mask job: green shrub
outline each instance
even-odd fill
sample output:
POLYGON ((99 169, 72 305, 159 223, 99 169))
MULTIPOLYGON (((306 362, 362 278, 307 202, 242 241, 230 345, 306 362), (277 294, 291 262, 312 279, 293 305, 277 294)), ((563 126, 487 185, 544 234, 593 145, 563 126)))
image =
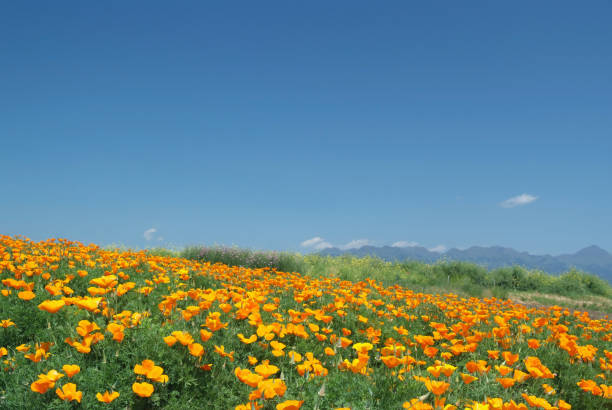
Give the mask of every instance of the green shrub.
MULTIPOLYGON (((573 269, 559 276, 550 275, 538 270, 529 270, 520 266, 497 268, 489 271, 484 267, 473 263, 457 261, 444 261, 432 264, 415 261, 388 262, 376 257, 358 257, 347 254, 335 257, 312 254, 303 255, 285 252, 259 252, 239 248, 191 246, 186 248, 179 254, 183 257, 213 263, 220 263, 251 268, 269 267, 286 272, 297 272, 312 276, 334 276, 344 280, 359 281, 369 278, 377 280, 386 286, 398 285, 410 287, 419 291, 430 289, 439 289, 458 292, 471 296, 481 296, 486 288, 496 297, 506 297, 510 291, 522 291, 557 294, 567 296, 596 295, 612 298, 612 288, 604 279, 573 269)), ((163 251, 155 249, 147 251, 162 255, 163 251)))
POLYGON ((284 252, 260 252, 247 249, 242 249, 235 247, 222 247, 218 246, 210 247, 202 247, 192 246, 184 249, 180 255, 185 258, 198 260, 203 262, 220 263, 232 266, 240 266, 250 268, 270 268, 285 272, 299 272, 304 270, 304 265, 302 255, 296 255, 284 252))

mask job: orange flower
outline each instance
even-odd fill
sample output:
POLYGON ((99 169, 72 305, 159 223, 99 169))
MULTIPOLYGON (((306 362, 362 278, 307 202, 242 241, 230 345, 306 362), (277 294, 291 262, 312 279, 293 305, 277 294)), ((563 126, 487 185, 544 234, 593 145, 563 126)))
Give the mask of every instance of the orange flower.
POLYGON ((191 355, 195 356, 196 357, 200 357, 205 353, 204 349, 202 345, 198 343, 192 343, 188 348, 191 355))
POLYGON ((478 378, 468 374, 462 373, 461 372, 461 377, 463 381, 465 384, 469 384, 476 380, 478 380, 478 378))
POLYGON ((5 328, 12 327, 10 326, 15 326, 15 323, 10 319, 6 319, 1 321, 0 322, 0 327, 5 328))
POLYGON ((545 409, 549 409, 552 407, 548 401, 546 399, 537 397, 538 396, 528 395, 522 392, 522 396, 528 404, 532 407, 542 408, 545 409))
POLYGON ((113 334, 113 340, 117 341, 118 342, 122 342, 125 336, 123 332, 124 332, 125 326, 117 323, 109 323, 107 326, 107 331, 108 331, 113 334))
POLYGON ((85 298, 75 301, 74 304, 78 307, 82 309, 84 309, 90 312, 95 312, 98 308, 98 307, 102 300, 102 298, 100 297, 93 298, 89 297, 85 297, 85 298))
POLYGON ((263 395, 265 399, 271 399, 277 396, 282 397, 284 394, 287 388, 284 382, 280 379, 266 379, 259 382, 257 389, 256 394, 263 395))
POLYGON ((436 396, 438 396, 446 392, 450 385, 449 383, 442 381, 437 381, 427 380, 425 383, 426 388, 436 396))
POLYGON ((558 400, 557 405, 557 407, 561 410, 569 410, 571 409, 571 405, 563 400, 558 400))
POLYGON ((394 368, 398 366, 402 363, 402 360, 393 355, 394 356, 382 356, 381 359, 387 368, 394 368))
POLYGON ((556 393, 555 389, 551 386, 547 384, 542 384, 542 387, 546 394, 551 395, 557 394, 556 393))
POLYGON ((510 367, 502 365, 503 366, 497 366, 496 364, 495 369, 503 376, 505 376, 513 371, 514 370, 510 367))
POLYGON ((109 403, 113 401, 120 396, 120 392, 114 392, 110 393, 106 391, 102 394, 98 392, 96 395, 97 400, 104 403, 109 403))
POLYGON ((343 337, 340 338, 342 348, 346 348, 347 347, 353 343, 350 339, 343 337))
POLYGON ((419 399, 418 398, 414 398, 409 401, 405 402, 404 402, 402 407, 405 409, 414 410, 433 410, 434 408, 429 404, 425 403, 419 399))
POLYGON ((521 371, 517 369, 514 370, 513 379, 514 379, 518 382, 522 382, 529 378, 530 376, 529 374, 521 371))
POLYGON ((255 367, 255 372, 260 375, 265 379, 277 373, 280 369, 276 366, 265 363, 263 363, 255 367))
POLYGON ((154 386, 146 382, 140 383, 135 382, 132 386, 132 391, 136 394, 141 397, 150 397, 154 391, 154 386))
POLYGON ((276 409, 279 410, 299 410, 301 407, 304 401, 290 400, 288 400, 281 403, 277 404, 276 409))
POLYGON ((242 382, 246 384, 251 387, 256 388, 259 382, 264 379, 260 374, 253 373, 248 369, 242 369, 239 367, 237 367, 234 372, 237 378, 242 382))
POLYGON ((38 306, 39 309, 45 311, 49 313, 57 313, 61 308, 65 306, 65 302, 62 300, 46 300, 41 303, 38 306))
POLYGON ((503 357, 505 361, 508 366, 512 366, 518 359, 519 358, 518 354, 512 354, 512 353, 508 351, 504 351, 502 354, 503 357))
POLYGON ((592 380, 586 380, 582 379, 581 381, 576 384, 585 392, 590 392, 592 395, 599 396, 602 394, 602 390, 598 387, 596 382, 592 380))
POLYGON ((168 376, 163 374, 163 368, 155 365, 153 361, 148 359, 144 359, 141 364, 135 365, 134 369, 134 373, 142 375, 153 381, 165 383, 169 380, 168 376))
POLYGON ((118 277, 114 275, 107 275, 109 276, 104 276, 97 278, 92 279, 89 283, 98 287, 106 289, 115 287, 117 285, 118 281, 118 277))
POLYGON ((528 346, 533 349, 537 349, 540 347, 540 343, 539 340, 535 339, 529 339, 528 342, 528 346))
POLYGON ((525 366, 530 375, 535 378, 554 378, 555 376, 547 367, 543 365, 538 357, 531 356, 524 359, 525 366))
POLYGON ((173 331, 171 335, 177 339, 183 346, 187 346, 192 343, 194 342, 194 340, 192 336, 187 332, 183 331, 173 331))
POLYGON ((239 332, 237 336, 241 342, 245 344, 250 344, 255 342, 256 340, 257 342, 257 335, 255 334, 251 335, 249 338, 245 338, 243 334, 239 332))
POLYGON ((72 383, 67 383, 60 389, 56 389, 56 393, 59 397, 61 399, 65 401, 72 401, 74 400, 80 403, 82 398, 82 391, 76 391, 76 384, 72 383))
POLYGON ((203 342, 205 342, 209 340, 212 337, 213 333, 208 331, 204 329, 201 329, 199 333, 200 333, 200 337, 203 342))
POLYGON ((49 353, 44 349, 39 349, 36 349, 35 353, 27 354, 24 355, 24 357, 36 363, 40 362, 43 359, 47 359, 49 355, 49 353))
POLYGON ((36 297, 35 293, 34 293, 30 291, 22 291, 18 293, 18 298, 23 300, 28 301, 36 297))
POLYGON ((438 349, 432 346, 429 346, 424 349, 423 350, 424 354, 429 357, 432 358, 437 354, 438 350, 438 349))
POLYGON ((174 344, 178 341, 175 337, 170 335, 163 338, 164 342, 170 347, 174 346, 174 344))
POLYGON ((515 379, 511 378, 496 378, 496 379, 502 386, 502 387, 506 389, 512 387, 515 383, 516 382, 515 379))
POLYGON ((70 378, 79 373, 80 372, 80 368, 78 365, 74 365, 66 364, 67 365, 63 365, 62 369, 69 378, 70 378))

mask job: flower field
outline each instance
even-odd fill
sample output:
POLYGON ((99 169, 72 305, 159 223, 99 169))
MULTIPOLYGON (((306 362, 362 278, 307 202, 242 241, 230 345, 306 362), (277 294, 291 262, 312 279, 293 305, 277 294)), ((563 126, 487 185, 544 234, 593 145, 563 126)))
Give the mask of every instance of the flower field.
POLYGON ((250 269, 137 252, 116 252, 65 240, 52 240, 36 243, 24 238, 1 236, 0 241, 0 408, 17 409, 122 408, 315 409, 455 409, 612 409, 612 320, 593 320, 585 313, 554 307, 543 309, 531 308, 494 298, 462 298, 452 294, 436 295, 417 293, 399 286, 384 287, 374 280, 354 282, 331 278, 316 278, 264 268, 250 269))

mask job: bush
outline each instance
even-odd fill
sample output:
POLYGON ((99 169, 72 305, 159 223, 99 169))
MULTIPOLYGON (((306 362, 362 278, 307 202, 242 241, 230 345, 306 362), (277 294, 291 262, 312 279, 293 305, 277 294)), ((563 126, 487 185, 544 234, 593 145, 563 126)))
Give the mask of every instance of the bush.
POLYGON ((225 264, 231 266, 240 266, 253 269, 262 268, 270 268, 285 272, 299 272, 304 270, 303 257, 284 252, 260 252, 247 249, 242 249, 235 247, 200 247, 192 246, 186 248, 181 252, 181 256, 188 259, 193 259, 214 264, 219 263, 225 264))
MULTIPOLYGON (((612 298, 612 287, 603 279, 574 269, 560 276, 553 276, 538 270, 529 270, 520 266, 503 267, 489 271, 484 267, 473 263, 457 261, 445 261, 434 264, 428 264, 417 261, 388 262, 376 257, 358 257, 347 254, 335 257, 312 254, 305 255, 283 252, 259 252, 239 248, 191 246, 184 249, 181 253, 182 257, 213 263, 220 263, 251 268, 260 268, 267 267, 286 272, 297 272, 312 276, 329 276, 338 277, 344 280, 360 281, 369 278, 377 280, 386 286, 398 285, 423 290, 435 288, 456 291, 472 296, 480 296, 488 287, 495 297, 507 297, 509 291, 525 291, 573 296, 590 294, 612 298)), ((164 254, 158 250, 149 250, 158 254, 164 254)))

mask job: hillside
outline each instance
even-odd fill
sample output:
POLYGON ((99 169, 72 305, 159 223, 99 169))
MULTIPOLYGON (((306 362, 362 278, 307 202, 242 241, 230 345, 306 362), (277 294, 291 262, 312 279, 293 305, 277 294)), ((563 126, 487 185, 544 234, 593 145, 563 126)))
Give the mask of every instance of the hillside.
POLYGON ((318 253, 322 255, 338 256, 344 254, 348 254, 360 257, 367 256, 375 256, 387 261, 399 261, 414 260, 427 263, 433 263, 441 260, 470 262, 478 264, 490 269, 517 265, 530 269, 540 270, 553 274, 560 274, 575 268, 598 276, 612 282, 612 254, 596 246, 592 245, 572 254, 565 254, 556 256, 548 255, 535 255, 525 252, 520 252, 511 248, 496 246, 486 247, 474 246, 464 250, 454 248, 443 253, 433 252, 423 247, 364 246, 360 248, 343 250, 338 248, 327 248, 318 253))

